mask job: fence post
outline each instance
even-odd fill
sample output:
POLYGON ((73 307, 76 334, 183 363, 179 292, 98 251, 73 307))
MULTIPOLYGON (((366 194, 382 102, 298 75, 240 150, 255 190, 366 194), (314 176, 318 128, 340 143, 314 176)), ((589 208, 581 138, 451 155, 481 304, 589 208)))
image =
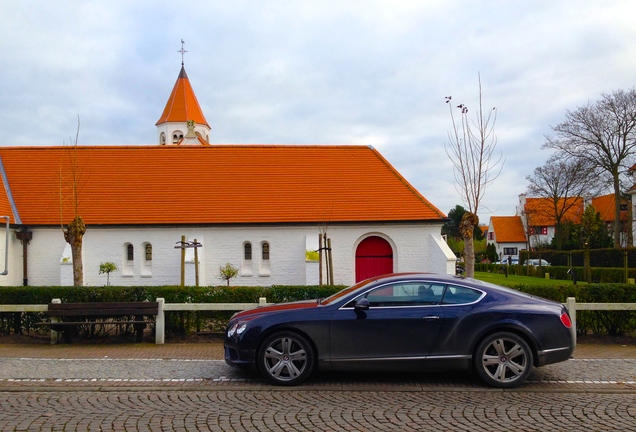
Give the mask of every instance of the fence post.
MULTIPOLYGON (((53 330, 53 327, 51 327, 51 335, 50 333, 51 339, 51 344, 55 344, 59 341, 60 335, 61 334, 57 331, 53 330)), ((52 317, 50 322, 60 322, 62 318, 58 317, 52 317)), ((59 304, 61 303, 61 299, 52 299, 50 303, 59 304)))
POLYGON ((156 317, 155 326, 155 344, 164 344, 165 340, 165 319, 164 308, 165 298, 157 298, 156 300, 158 303, 158 313, 156 317))
POLYGON ((566 306, 569 312, 572 325, 571 330, 573 334, 574 344, 576 346, 577 339, 576 320, 576 299, 573 297, 568 297, 566 306))

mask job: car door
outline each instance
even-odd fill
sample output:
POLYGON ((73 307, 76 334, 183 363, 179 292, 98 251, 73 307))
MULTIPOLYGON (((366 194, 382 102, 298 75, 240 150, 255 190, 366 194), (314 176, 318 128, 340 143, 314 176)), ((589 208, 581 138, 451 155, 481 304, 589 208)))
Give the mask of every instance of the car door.
POLYGON ((333 313, 330 325, 330 353, 332 362, 395 360, 422 360, 431 350, 440 331, 441 321, 443 311, 439 304, 443 294, 444 285, 426 284, 419 282, 403 282, 378 287, 355 298, 333 313), (355 303, 361 300, 367 300, 369 307, 365 310, 355 309, 355 303))

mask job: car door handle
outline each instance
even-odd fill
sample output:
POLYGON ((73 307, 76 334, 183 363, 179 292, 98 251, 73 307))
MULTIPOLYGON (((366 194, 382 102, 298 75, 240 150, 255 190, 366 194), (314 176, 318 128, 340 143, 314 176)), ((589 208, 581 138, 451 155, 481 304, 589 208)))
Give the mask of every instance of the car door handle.
POLYGON ((425 320, 438 320, 441 318, 438 316, 426 316, 422 318, 425 320))

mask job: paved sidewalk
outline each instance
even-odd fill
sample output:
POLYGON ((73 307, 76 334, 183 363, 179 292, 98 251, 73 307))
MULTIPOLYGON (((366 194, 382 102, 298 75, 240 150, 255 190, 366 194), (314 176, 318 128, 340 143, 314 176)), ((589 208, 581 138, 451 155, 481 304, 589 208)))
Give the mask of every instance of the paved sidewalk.
MULTIPOLYGON (((191 359, 224 360, 222 340, 220 338, 198 343, 168 343, 161 345, 150 343, 110 343, 98 344, 90 343, 58 344, 52 345, 43 343, 23 344, 3 344, 0 337, 0 358, 55 358, 59 359, 86 358, 115 358, 191 359)), ((636 359, 636 345, 622 345, 614 343, 610 344, 578 344, 575 350, 574 358, 583 359, 636 359)))

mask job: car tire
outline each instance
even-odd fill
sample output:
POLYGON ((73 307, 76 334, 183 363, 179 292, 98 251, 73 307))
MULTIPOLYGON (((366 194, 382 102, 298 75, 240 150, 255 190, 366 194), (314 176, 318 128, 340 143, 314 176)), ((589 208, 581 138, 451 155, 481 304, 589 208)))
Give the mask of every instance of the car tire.
POLYGON ((488 336, 480 342, 473 357, 475 369, 482 380, 490 386, 500 388, 512 388, 520 386, 527 378, 532 370, 533 362, 533 354, 528 344, 522 337, 510 332, 498 332, 488 336))
POLYGON ((290 386, 298 385, 306 380, 313 371, 315 363, 315 355, 313 347, 307 339, 299 334, 289 331, 285 331, 272 334, 262 343, 257 356, 258 367, 261 373, 266 380, 275 385, 290 386))

